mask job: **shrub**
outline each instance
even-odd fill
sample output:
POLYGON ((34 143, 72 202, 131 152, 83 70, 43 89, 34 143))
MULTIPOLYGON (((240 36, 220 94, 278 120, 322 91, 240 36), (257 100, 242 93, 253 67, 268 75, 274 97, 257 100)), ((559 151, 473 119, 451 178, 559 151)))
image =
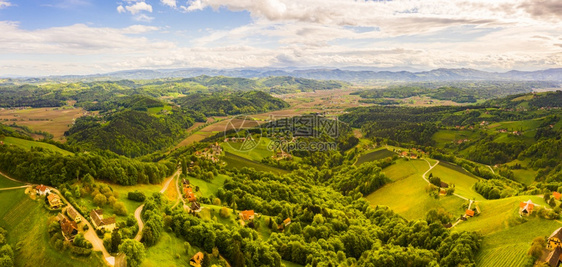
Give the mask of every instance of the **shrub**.
POLYGON ((146 196, 141 192, 136 191, 134 192, 129 192, 128 195, 128 199, 139 202, 144 202, 146 200, 146 196))

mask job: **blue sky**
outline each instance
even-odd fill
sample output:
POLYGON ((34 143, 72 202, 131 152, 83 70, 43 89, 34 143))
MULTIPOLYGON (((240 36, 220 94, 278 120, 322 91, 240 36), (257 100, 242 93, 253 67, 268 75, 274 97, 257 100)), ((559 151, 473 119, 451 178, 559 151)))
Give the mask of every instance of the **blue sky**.
POLYGON ((206 67, 210 68, 295 67, 305 68, 318 67, 368 67, 382 69, 397 69, 472 68, 496 71, 505 71, 513 69, 528 70, 562 67, 562 4, 557 0, 404 0, 382 1, 330 0, 134 0, 112 1, 77 0, 0 0, 0 76, 13 75, 48 75, 100 73, 128 69, 144 69, 206 67))

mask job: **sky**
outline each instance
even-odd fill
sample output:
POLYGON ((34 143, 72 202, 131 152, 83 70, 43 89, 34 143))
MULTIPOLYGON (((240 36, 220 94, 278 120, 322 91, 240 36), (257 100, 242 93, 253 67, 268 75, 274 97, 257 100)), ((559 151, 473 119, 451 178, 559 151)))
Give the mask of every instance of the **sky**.
POLYGON ((207 68, 227 69, 232 68, 342 68, 355 67, 400 70, 429 70, 439 68, 471 68, 488 71, 533 70, 562 67, 562 0, 276 0, 125 0, 119 1, 95 0, 0 0, 0 76, 20 75, 31 76, 105 73, 114 71, 136 69, 207 68))

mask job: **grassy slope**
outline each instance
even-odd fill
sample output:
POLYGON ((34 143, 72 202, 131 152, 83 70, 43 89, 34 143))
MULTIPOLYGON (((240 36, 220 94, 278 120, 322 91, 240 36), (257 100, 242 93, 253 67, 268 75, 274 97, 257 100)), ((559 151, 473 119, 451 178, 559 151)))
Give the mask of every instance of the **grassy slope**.
POLYGON ((6 178, 0 174, 0 188, 3 188, 16 187, 24 185, 24 184, 13 181, 6 178))
POLYGON ((151 247, 146 250, 146 257, 141 266, 147 267, 156 266, 189 266, 189 261, 192 256, 197 253, 196 248, 191 248, 190 253, 186 253, 184 245, 184 241, 176 237, 173 233, 163 232, 161 238, 155 246, 151 247))
POLYGON ((470 175, 459 167, 455 165, 450 164, 442 162, 429 173, 433 173, 434 176, 439 177, 443 181, 449 184, 455 184, 455 193, 467 198, 472 199, 481 200, 485 199, 479 194, 472 189, 474 184, 479 180, 470 175))
POLYGON ((262 137, 259 141, 258 146, 253 149, 249 151, 240 151, 239 149, 242 145, 242 143, 223 143, 219 144, 224 148, 224 150, 232 154, 251 160, 260 162, 264 158, 273 156, 273 152, 268 149, 268 144, 272 141, 268 138, 262 137))
POLYGON ((12 144, 19 147, 26 149, 31 149, 31 147, 39 147, 56 152, 60 153, 63 155, 73 155, 73 153, 53 145, 41 142, 31 141, 28 140, 11 137, 5 137, 2 141, 7 144, 12 144))
POLYGON ((380 205, 389 206, 392 210, 408 219, 420 219, 425 217, 426 212, 430 209, 437 207, 442 207, 456 217, 461 215, 464 211, 461 206, 466 202, 459 198, 451 196, 435 199, 430 197, 426 190, 427 183, 421 177, 423 173, 429 169, 429 165, 424 160, 413 160, 407 161, 403 160, 399 160, 396 164, 384 169, 383 172, 389 177, 395 181, 387 185, 367 196, 367 200, 373 205, 380 205))
POLYGON ((478 203, 482 213, 480 215, 458 225, 455 229, 460 230, 475 231, 484 235, 482 247, 477 257, 477 266, 522 266, 526 260, 526 253, 530 246, 531 242, 535 237, 542 236, 548 236, 556 229, 562 226, 559 222, 530 217, 526 222, 521 223, 518 213, 519 202, 531 199, 535 203, 544 205, 542 198, 534 196, 519 196, 510 198, 495 200, 489 200, 478 203))
POLYGON ((368 162, 382 159, 396 155, 394 152, 390 151, 385 148, 381 148, 381 149, 362 155, 359 157, 356 163, 358 166, 366 162, 368 162))
POLYGON ((227 164, 227 168, 241 168, 246 167, 253 168, 259 171, 270 172, 278 174, 285 174, 289 171, 273 167, 257 162, 244 158, 228 152, 227 151, 223 159, 227 164))
POLYGON ((23 189, 10 191, 0 192, 0 225, 9 231, 8 239, 9 243, 13 245, 16 261, 16 266, 101 266, 104 264, 100 253, 93 253, 88 257, 74 257, 68 252, 61 252, 54 250, 49 243, 49 236, 47 231, 49 217, 56 215, 56 213, 50 213, 43 207, 42 203, 33 201, 27 197, 23 189), (14 248, 20 247, 19 251, 14 248))
POLYGON ((192 177, 188 177, 188 178, 190 182, 194 187, 197 186, 199 187, 199 190, 203 196, 208 197, 212 195, 216 196, 218 189, 222 187, 224 183, 224 181, 229 177, 227 176, 222 174, 218 174, 211 182, 207 182, 203 180, 194 178, 192 177))
POLYGON ((451 143, 458 140, 468 139, 470 140, 474 140, 478 138, 478 134, 476 131, 466 130, 439 130, 439 131, 435 133, 432 137, 433 140, 437 143, 436 147, 440 148, 444 148, 446 144, 451 143))

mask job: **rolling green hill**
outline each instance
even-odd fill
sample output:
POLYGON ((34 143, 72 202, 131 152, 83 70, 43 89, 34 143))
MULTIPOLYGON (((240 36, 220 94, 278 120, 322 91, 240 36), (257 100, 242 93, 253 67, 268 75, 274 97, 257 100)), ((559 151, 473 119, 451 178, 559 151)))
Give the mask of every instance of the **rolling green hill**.
POLYGON ((249 114, 282 109, 289 106, 286 102, 261 91, 251 91, 247 92, 216 93, 208 94, 192 94, 185 97, 178 98, 173 100, 182 107, 191 109, 202 113, 208 116, 219 116, 241 114, 249 114))
POLYGON ((0 138, 0 141, 2 141, 6 144, 10 145, 14 145, 28 150, 32 148, 32 147, 44 149, 59 153, 66 156, 67 155, 71 155, 75 154, 71 152, 60 148, 54 145, 42 142, 40 142, 28 140, 12 137, 3 137, 5 138, 0 138))

